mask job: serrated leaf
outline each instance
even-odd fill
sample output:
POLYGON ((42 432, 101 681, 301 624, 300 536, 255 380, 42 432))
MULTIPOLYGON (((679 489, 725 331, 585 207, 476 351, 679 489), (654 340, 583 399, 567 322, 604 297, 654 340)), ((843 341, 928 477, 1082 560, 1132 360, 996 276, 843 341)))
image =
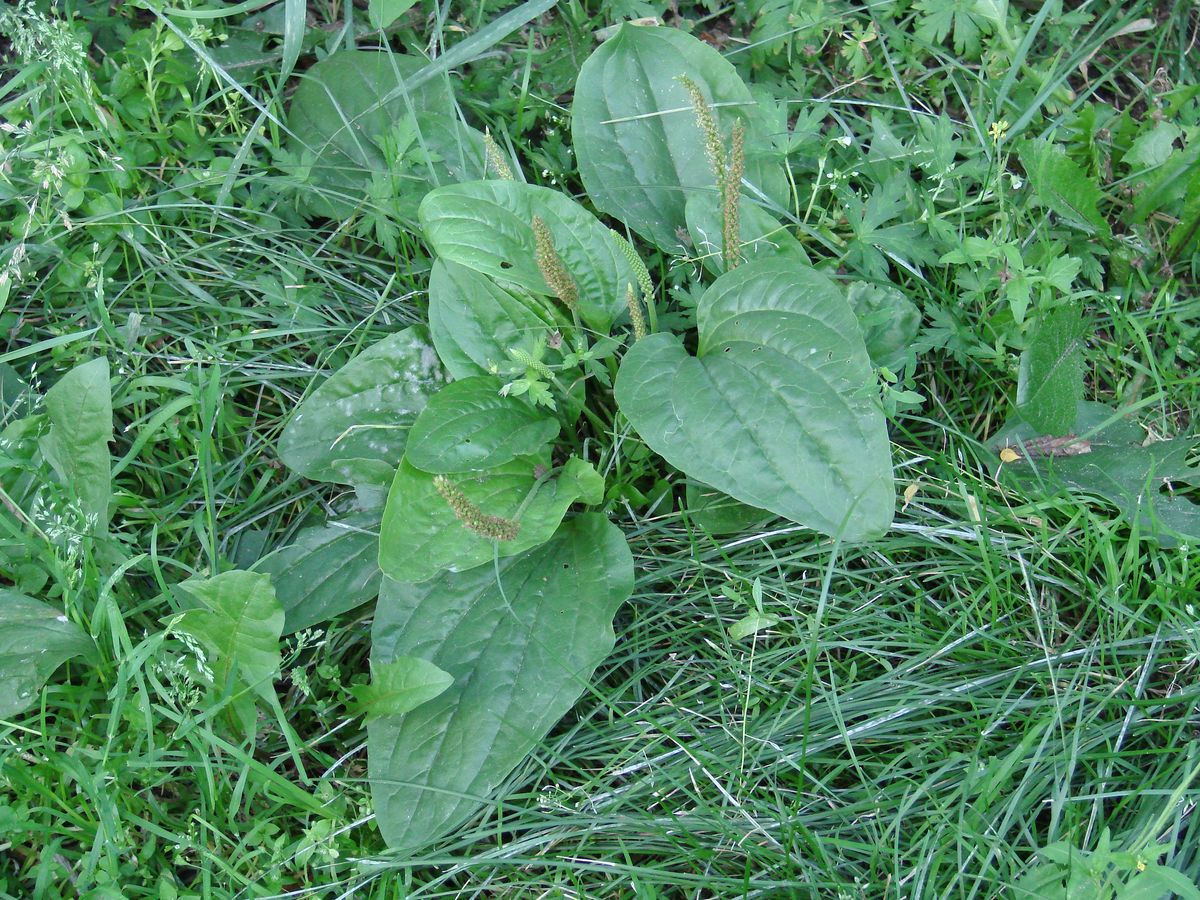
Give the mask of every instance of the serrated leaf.
POLYGON ((424 327, 411 327, 388 337, 369 347, 332 375, 301 403, 285 428, 277 447, 281 460, 293 470, 311 479, 353 484, 366 477, 374 484, 388 485, 407 444, 408 430, 430 397, 449 381, 424 327))
POLYGON ((762 508, 819 531, 856 541, 879 536, 891 522, 895 501, 889 443, 870 364, 857 321, 842 292, 822 274, 787 261, 767 260, 745 265, 719 278, 701 298, 696 312, 700 338, 697 356, 690 355, 676 336, 657 333, 638 342, 624 356, 615 387, 618 404, 642 439, 673 466, 745 503, 762 508))
POLYGON ((1061 217, 1104 238, 1111 238, 1111 230, 1105 218, 1097 208, 1102 196, 1100 189, 1088 175, 1058 147, 1049 141, 1037 140, 1025 144, 1019 156, 1033 189, 1042 202, 1061 217))
POLYGON ((1083 353, 1086 338, 1090 330, 1079 309, 1073 306, 1063 306, 1052 311, 1040 321, 1029 347, 1021 354, 1017 390, 1017 406, 1023 418, 1042 434, 1057 436, 1066 434, 1075 422, 1078 402, 1082 399, 1084 362, 1083 353))
POLYGON ((573 704, 615 642, 611 619, 633 589, 633 561, 621 531, 599 515, 589 513, 564 525, 550 542, 530 551, 469 572, 445 575, 419 586, 385 580, 374 624, 372 662, 380 666, 402 656, 418 656, 434 663, 455 678, 450 689, 406 715, 384 717, 368 724, 369 770, 377 822, 392 849, 412 851, 425 847, 475 812, 573 704))
POLYGON ((988 26, 987 18, 980 13, 978 0, 921 0, 914 6, 922 15, 915 32, 917 38, 934 43, 940 43, 952 33, 955 52, 960 54, 977 55, 980 49, 980 31, 988 26))
POLYGON ((591 328, 606 335, 615 319, 626 309, 626 285, 636 284, 638 278, 610 232, 596 217, 563 193, 548 188, 511 181, 478 181, 442 188, 430 193, 420 207, 419 218, 428 242, 440 257, 543 296, 552 294, 538 266, 532 224, 534 217, 543 219, 553 239, 554 248, 577 287, 580 317, 591 328))
POLYGON ((427 659, 411 656, 401 656, 379 664, 372 664, 371 683, 353 689, 358 714, 363 715, 366 724, 384 717, 398 717, 443 694, 453 683, 453 677, 427 659))
POLYGON ((437 474, 477 472, 495 468, 518 457, 536 454, 559 434, 559 421, 522 398, 501 395, 502 382, 497 377, 484 375, 466 378, 449 384, 432 397, 413 423, 406 449, 406 462, 422 471, 437 474))
POLYGON ((1028 490, 1040 485, 1052 490, 1065 489, 1078 494, 1100 497, 1117 508, 1124 517, 1137 524, 1140 535, 1167 547, 1200 539, 1200 505, 1188 496, 1187 488, 1200 486, 1200 467, 1187 464, 1198 438, 1180 438, 1143 445, 1144 433, 1135 425, 1121 418, 1118 412, 1100 403, 1081 402, 1070 432, 1080 438, 1071 444, 1071 455, 1043 455, 1037 430, 1022 421, 1010 422, 988 442, 992 448, 1014 447, 1023 461, 1004 466, 1002 474, 1019 482, 1028 490))
POLYGON ((507 350, 514 347, 529 348, 534 342, 566 327, 566 322, 556 317, 543 300, 514 287, 508 287, 468 267, 439 258, 433 265, 429 287, 429 323, 433 342, 444 365, 453 377, 458 379, 491 373, 491 366, 509 362, 507 350))
POLYGON ((113 425, 108 361, 102 357, 76 366, 45 393, 45 406, 51 430, 40 440, 40 449, 78 502, 88 521, 89 530, 103 534, 107 528, 112 491, 111 460, 108 445, 113 436, 113 425))
POLYGON ((444 79, 429 79, 413 90, 407 82, 425 67, 427 61, 419 56, 357 50, 342 50, 327 57, 306 71, 291 101, 287 123, 295 138, 288 143, 294 155, 306 163, 314 190, 305 193, 305 203, 314 214, 341 219, 348 218, 364 201, 373 182, 385 179, 397 211, 411 219, 421 198, 433 187, 483 177, 487 167, 482 134, 460 122, 452 93, 444 79), (411 162, 402 166, 396 152, 400 139, 416 152, 411 162))
POLYGON ((0 719, 10 718, 33 705, 44 684, 61 664, 77 656, 95 656, 94 642, 58 609, 12 590, 0 587, 0 719))
POLYGON ((572 114, 572 142, 587 195, 600 211, 614 216, 666 252, 677 253, 681 250, 680 232, 686 234, 685 204, 695 192, 714 192, 716 181, 688 92, 679 79, 685 75, 697 85, 713 109, 719 130, 727 141, 735 118, 742 118, 747 128, 745 180, 780 206, 787 204, 788 187, 780 156, 771 139, 770 126, 732 65, 710 46, 678 29, 638 27, 625 24, 584 62, 576 81, 572 114))
POLYGON ((385 574, 399 581, 422 582, 444 571, 463 571, 489 563, 496 557, 513 556, 550 539, 572 503, 579 501, 592 506, 602 501, 604 480, 588 463, 576 458, 569 459, 558 476, 539 483, 538 472, 549 468, 549 453, 540 456, 520 458, 477 475, 452 479, 468 500, 484 514, 512 520, 520 526, 516 540, 495 542, 466 527, 434 485, 434 476, 416 469, 405 460, 398 469, 388 499, 381 531, 380 565, 385 574))
POLYGON ((378 563, 379 536, 382 514, 381 507, 351 514, 318 527, 302 529, 291 544, 267 555, 254 564, 254 569, 271 576, 277 598, 285 612, 283 633, 287 634, 313 626, 370 601, 377 596, 381 575, 378 563))
POLYGON ((268 574, 234 570, 208 578, 196 578, 183 582, 178 586, 201 602, 202 607, 185 611, 174 620, 174 629, 192 636, 202 644, 208 653, 207 664, 213 674, 213 688, 218 695, 232 688, 234 713, 248 733, 253 733, 255 728, 253 703, 245 701, 238 691, 242 686, 268 702, 275 701, 273 682, 278 673, 281 659, 279 643, 285 617, 268 574))

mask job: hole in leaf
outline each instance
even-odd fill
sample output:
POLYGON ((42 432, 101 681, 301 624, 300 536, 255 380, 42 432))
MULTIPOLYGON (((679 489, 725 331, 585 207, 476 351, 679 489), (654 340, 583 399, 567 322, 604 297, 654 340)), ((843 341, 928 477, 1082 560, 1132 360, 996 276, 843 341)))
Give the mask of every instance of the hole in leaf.
POLYGON ((500 262, 500 267, 507 270, 513 267, 513 263, 509 261, 505 260, 500 262))
POLYGON ((1166 479, 1159 484, 1158 494, 1169 502, 1189 502, 1200 506, 1200 487, 1190 485, 1186 482, 1166 479))

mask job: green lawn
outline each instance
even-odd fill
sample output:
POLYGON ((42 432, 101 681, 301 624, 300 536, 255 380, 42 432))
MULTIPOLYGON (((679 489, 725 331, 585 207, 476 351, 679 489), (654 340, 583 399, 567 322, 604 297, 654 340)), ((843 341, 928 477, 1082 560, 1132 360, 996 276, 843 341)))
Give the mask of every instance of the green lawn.
MULTIPOLYGON (((36 1, 0 11, 0 896, 17 898, 526 897, 1200 898, 1200 431, 1200 8, 1194 3, 764 0, 732 4, 600 0, 527 3, 271 3, 36 1), (869 406, 890 437, 895 518, 867 540, 843 540, 816 524, 751 511, 724 530, 694 508, 685 471, 704 446, 670 458, 601 387, 635 345, 635 325, 621 307, 610 343, 579 306, 559 309, 553 334, 590 333, 585 413, 564 428, 555 452, 589 460, 605 482, 594 503, 581 488, 567 520, 613 522, 633 553, 634 588, 612 623, 617 640, 568 713, 459 818, 415 848, 389 849, 374 813, 366 721, 400 721, 372 655, 377 549, 414 525, 379 512, 399 456, 386 458, 385 477, 304 478, 280 438, 293 415, 336 370, 389 335, 430 322, 431 275, 449 254, 416 206, 432 187, 468 179, 447 148, 478 151, 483 172, 560 190, 630 239, 650 278, 649 329, 690 334, 723 259, 717 236, 685 227, 676 253, 615 212, 574 140, 591 86, 575 80, 609 25, 648 15, 734 65, 766 136, 749 132, 748 172, 769 155, 787 202, 742 196, 742 231, 769 215, 773 236, 833 280, 863 284, 914 310, 910 330, 855 307, 868 344, 869 406), (296 112, 320 59, 353 49, 391 50, 386 75, 426 73, 429 110, 392 106, 363 171, 319 155, 321 117, 296 112), (294 591, 347 560, 352 545, 364 585, 310 598, 316 613, 301 620, 294 591), (349 541, 302 573, 302 552, 259 561, 328 525, 349 541), (253 571, 231 594, 214 599, 230 573, 253 571)), ((555 377, 514 353, 496 375, 514 392, 572 402, 555 377)), ((503 554, 490 543, 474 570, 502 581, 503 554)), ((334 100, 370 104, 360 83, 334 100)), ((674 121, 704 125, 686 102, 674 121)), ((536 277, 554 261, 517 260, 536 277)), ((839 463, 866 473, 866 454, 839 463)))

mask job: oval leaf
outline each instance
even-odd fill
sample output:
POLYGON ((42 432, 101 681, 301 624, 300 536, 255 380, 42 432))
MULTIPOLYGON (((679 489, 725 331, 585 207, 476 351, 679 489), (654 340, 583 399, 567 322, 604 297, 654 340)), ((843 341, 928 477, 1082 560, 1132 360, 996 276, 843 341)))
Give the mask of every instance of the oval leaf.
POLYGON ((910 346, 915 339, 920 327, 920 312, 914 303, 896 288, 854 281, 847 290, 847 298, 863 332, 864 340, 872 364, 898 371, 908 358, 910 346))
POLYGON ((415 5, 416 0, 369 0, 368 9, 368 18, 373 28, 384 29, 390 26, 402 15, 415 5))
POLYGON ((487 167, 482 134, 460 122, 453 95, 444 79, 430 79, 411 91, 406 82, 428 62, 418 56, 346 49, 333 54, 306 71, 294 95, 288 114, 289 129, 297 137, 289 146, 316 189, 305 194, 306 205, 317 215, 344 219, 362 204, 373 181, 385 179, 401 215, 412 217, 422 196, 432 187, 483 177, 487 167))
POLYGON ((480 181, 437 189, 426 196, 418 215, 428 241, 440 257, 544 296, 552 293, 538 267, 532 223, 535 216, 544 220, 553 238, 555 250, 577 286, 580 317, 590 327, 606 335, 615 319, 626 309, 626 286, 637 284, 637 277, 609 230, 585 208, 557 190, 510 181, 480 181))
POLYGON ((387 843, 396 850, 416 850, 443 835, 475 811, 577 700, 598 664, 610 653, 614 643, 612 619, 633 588, 633 561, 621 531, 601 516, 589 513, 562 526, 552 541, 524 554, 469 572, 445 575, 422 586, 385 581, 373 628, 372 665, 385 665, 398 657, 419 656, 446 671, 455 680, 450 689, 406 715, 383 717, 368 724, 369 773, 377 821, 387 843))
POLYGON ((45 393, 45 406, 51 429, 40 441, 40 448, 66 487, 78 500, 86 519, 83 526, 87 532, 103 534, 107 528, 112 490, 111 461, 108 444, 113 439, 113 427, 109 367, 107 359, 99 358, 76 366, 45 393))
POLYGON ((721 492, 693 480, 688 480, 685 493, 688 519, 697 526, 713 535, 742 534, 769 518, 771 514, 762 509, 744 504, 721 492))
POLYGON ((303 401, 283 431, 279 444, 279 457, 290 468, 311 479, 349 484, 368 477, 371 483, 387 485, 404 452, 409 428, 430 397, 449 381, 424 328, 413 327, 387 337, 358 355, 334 374, 303 401))
POLYGON ((285 612, 284 634, 291 633, 326 621, 341 613, 368 602, 377 596, 381 574, 378 564, 379 533, 382 507, 352 514, 323 526, 303 529, 292 543, 260 559, 254 566, 255 570, 270 575, 278 598, 285 612))
POLYGON ((502 382, 494 376, 476 376, 452 382, 431 398, 412 426, 407 445, 406 461, 417 469, 434 474, 461 473, 488 470, 522 456, 534 454, 557 436, 560 428, 558 421, 522 398, 501 395, 502 382))
POLYGON ((95 647, 91 639, 60 610, 12 590, 0 587, 0 718, 9 718, 33 705, 43 685, 62 663, 78 655, 94 656, 95 647))
POLYGON ((454 378, 488 374, 492 366, 510 362, 507 350, 514 347, 530 350, 539 338, 544 339, 552 332, 564 330, 566 323, 555 318, 541 301, 514 288, 510 289, 466 266, 440 259, 433 264, 429 287, 429 318, 432 340, 443 363, 454 378))
POLYGON ((686 233, 685 205, 694 192, 714 192, 716 181, 688 92, 678 78, 684 75, 696 83, 712 107, 720 131, 727 141, 735 117, 742 117, 747 128, 745 181, 782 206, 787 202, 788 187, 779 155, 771 149, 769 126, 733 66, 707 44, 676 29, 625 25, 586 60, 576 82, 572 115, 572 139, 583 183, 595 207, 616 217, 664 251, 678 253, 682 248, 680 233, 686 233))
POLYGON ((736 498, 822 532, 856 541, 880 535, 892 521, 894 497, 890 450, 884 419, 875 395, 874 378, 858 324, 841 291, 826 276, 784 260, 767 260, 743 266, 717 280, 702 297, 696 310, 700 337, 699 356, 692 357, 674 335, 655 334, 635 344, 622 361, 615 389, 620 408, 649 446, 685 473, 736 498))
POLYGON ((467 527, 435 487, 435 476, 418 470, 405 461, 399 466, 387 503, 381 532, 380 565, 385 574, 400 581, 422 582, 444 571, 462 571, 491 562, 494 558, 514 555, 550 539, 571 504, 577 500, 592 506, 602 501, 604 480, 588 463, 572 457, 557 477, 540 483, 537 471, 548 468, 548 453, 538 457, 519 458, 475 477, 455 478, 455 486, 480 513, 514 521, 518 525, 517 539, 495 541, 467 527))

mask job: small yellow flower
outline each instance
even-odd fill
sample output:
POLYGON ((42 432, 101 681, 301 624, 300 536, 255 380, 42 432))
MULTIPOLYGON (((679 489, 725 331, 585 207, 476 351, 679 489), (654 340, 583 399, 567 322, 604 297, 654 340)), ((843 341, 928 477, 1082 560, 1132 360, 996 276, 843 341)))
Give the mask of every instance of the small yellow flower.
POLYGON ((999 144, 1004 138, 1011 124, 1005 118, 992 123, 988 128, 988 132, 994 143, 999 144))

